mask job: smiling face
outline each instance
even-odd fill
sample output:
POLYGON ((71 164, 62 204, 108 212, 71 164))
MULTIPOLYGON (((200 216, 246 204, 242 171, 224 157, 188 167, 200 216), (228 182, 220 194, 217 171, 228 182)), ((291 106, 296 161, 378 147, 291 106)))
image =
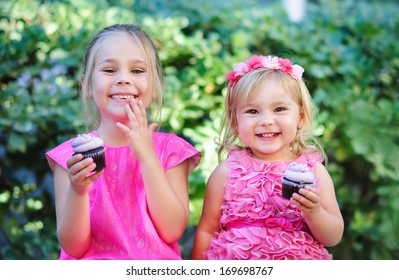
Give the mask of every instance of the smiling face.
POLYGON ((148 92, 149 74, 145 55, 133 37, 128 34, 123 32, 119 32, 111 35, 104 39, 95 56, 95 63, 91 77, 90 94, 93 98, 101 117, 101 122, 111 121, 113 123, 117 121, 126 123, 128 119, 124 107, 131 98, 140 99, 147 108, 152 98, 148 92))
POLYGON ((295 155, 290 150, 290 143, 294 140, 298 128, 302 127, 303 123, 303 115, 298 104, 294 100, 291 95, 283 86, 280 82, 274 79, 267 79, 253 92, 249 96, 245 103, 237 109, 236 113, 237 127, 237 131, 241 141, 248 147, 256 158, 271 161, 286 161, 294 159, 295 155))

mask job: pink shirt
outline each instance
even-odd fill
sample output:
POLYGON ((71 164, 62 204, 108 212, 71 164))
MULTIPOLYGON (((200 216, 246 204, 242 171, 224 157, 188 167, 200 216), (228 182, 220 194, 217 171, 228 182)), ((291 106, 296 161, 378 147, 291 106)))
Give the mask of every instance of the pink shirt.
MULTIPOLYGON (((115 147, 104 145, 106 165, 104 172, 94 183, 89 193, 90 201, 90 211, 92 231, 92 243, 87 252, 81 259, 141 259, 145 260, 156 259, 182 259, 177 242, 169 244, 164 242, 158 234, 149 215, 143 182, 139 163, 134 157, 129 146, 115 147)), ((189 159, 189 172, 193 171, 200 161, 201 155, 192 145, 174 134, 155 132, 153 135, 154 147, 162 166, 166 170, 175 166, 189 159)), ((66 170, 66 161, 73 153, 70 142, 74 139, 70 139, 46 153, 50 167, 53 171, 56 163, 66 170)), ((73 259, 61 249, 60 259, 73 259)), ((91 133, 96 135, 96 131, 91 133)))

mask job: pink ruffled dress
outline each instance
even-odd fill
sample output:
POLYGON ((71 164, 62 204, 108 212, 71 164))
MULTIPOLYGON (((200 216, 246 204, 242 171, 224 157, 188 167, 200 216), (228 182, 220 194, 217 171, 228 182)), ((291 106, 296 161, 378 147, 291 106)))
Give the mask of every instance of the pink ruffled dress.
MULTIPOLYGON (((139 163, 134 157, 129 146, 115 147, 104 145, 106 165, 104 172, 94 183, 89 193, 91 223, 93 236, 91 245, 82 259, 139 259, 143 260, 160 259, 182 259, 177 241, 170 244, 164 242, 157 233, 148 211, 146 197, 139 163)), ((189 159, 190 173, 198 164, 202 155, 194 147, 184 140, 173 134, 157 132, 153 134, 154 147, 162 165, 165 170, 173 167, 189 159)), ((55 163, 66 169, 66 161, 73 153, 70 139, 45 154, 53 171, 55 163)), ((73 259, 61 249, 60 259, 73 259)), ((97 135, 95 131, 90 133, 97 135)))
MULTIPOLYGON (((313 237, 299 210, 290 201, 283 198, 282 193, 281 179, 286 168, 290 162, 269 162, 256 159, 250 156, 246 150, 234 150, 229 153, 227 161, 229 169, 229 176, 225 188, 224 202, 221 209, 220 225, 221 231, 215 233, 211 240, 209 249, 203 253, 205 259, 229 260, 262 259, 278 260, 289 259, 332 259, 332 255, 313 237)), ((295 162, 306 163, 313 172, 316 161, 322 162, 322 159, 318 153, 303 153, 295 162)))

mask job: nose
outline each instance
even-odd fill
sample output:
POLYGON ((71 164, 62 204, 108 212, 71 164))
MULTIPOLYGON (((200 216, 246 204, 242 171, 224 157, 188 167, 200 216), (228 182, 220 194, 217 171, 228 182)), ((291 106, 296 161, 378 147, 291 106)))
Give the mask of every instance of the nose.
POLYGON ((259 114, 259 124, 262 126, 269 126, 273 124, 274 123, 274 119, 272 115, 273 114, 269 114, 263 113, 265 114, 259 114))
POLYGON ((119 85, 128 85, 132 84, 131 78, 130 77, 130 73, 122 72, 123 71, 119 72, 117 76, 116 83, 119 85))

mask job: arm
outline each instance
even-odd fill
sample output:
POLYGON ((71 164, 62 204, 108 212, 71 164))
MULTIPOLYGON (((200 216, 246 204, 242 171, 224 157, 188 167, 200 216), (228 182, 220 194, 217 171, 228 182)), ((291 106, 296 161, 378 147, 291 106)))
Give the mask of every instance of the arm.
POLYGON ((187 160, 165 172, 157 156, 153 145, 152 134, 157 124, 147 125, 147 119, 145 109, 141 101, 131 100, 130 105, 126 105, 125 109, 129 120, 129 127, 121 123, 117 123, 117 127, 124 133, 132 151, 135 157, 140 163, 150 216, 159 235, 167 244, 178 240, 182 235, 187 225, 189 215, 188 184, 189 164, 187 160))
POLYGON ((213 172, 208 180, 207 184, 202 213, 196 232, 193 246, 192 259, 203 259, 203 252, 208 249, 210 241, 214 233, 220 231, 219 220, 221 213, 221 206, 224 200, 224 194, 225 192, 224 187, 228 174, 226 162, 222 162, 213 172))
POLYGON ((166 243, 170 243, 176 241, 181 238, 187 225, 189 216, 188 181, 189 165, 187 160, 180 164, 170 169, 165 172, 154 152, 153 156, 148 156, 141 164, 142 173, 150 215, 159 235, 166 243))
POLYGON ((78 154, 70 158, 67 163, 68 171, 64 170, 60 165, 56 164, 54 170, 55 201, 57 225, 57 236, 62 247, 65 252, 72 257, 77 258, 81 258, 86 252, 90 245, 91 241, 90 211, 89 202, 89 197, 88 193, 92 185, 92 182, 102 174, 102 171, 88 177, 86 177, 91 171, 95 169, 95 165, 90 157, 82 161, 82 155, 78 154))
POLYGON ((329 247, 337 245, 340 241, 343 235, 344 223, 336 198, 333 182, 326 168, 320 163, 316 163, 315 168, 315 175, 319 180, 320 190, 311 187, 307 187, 299 191, 300 195, 296 194, 293 195, 293 201, 302 211, 302 215, 305 219, 314 237, 325 246, 329 247))

